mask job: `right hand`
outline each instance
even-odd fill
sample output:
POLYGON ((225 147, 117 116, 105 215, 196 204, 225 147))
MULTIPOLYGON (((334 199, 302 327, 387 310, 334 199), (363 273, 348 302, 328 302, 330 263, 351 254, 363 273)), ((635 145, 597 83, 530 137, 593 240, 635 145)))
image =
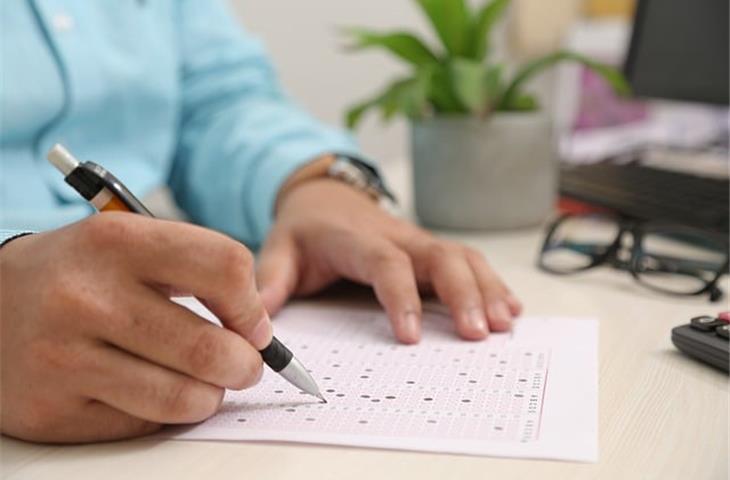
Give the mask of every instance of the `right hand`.
POLYGON ((258 351, 268 345, 272 335, 270 321, 256 290, 252 255, 244 246, 225 236, 203 228, 124 213, 103 213, 61 229, 14 239, 0 249, 0 361, 0 423, 3 434, 30 441, 53 442, 84 442, 118 439, 146 434, 157 430, 161 424, 198 422, 216 413, 226 388, 240 390, 259 382, 263 363, 258 351), (195 294, 223 323, 226 329, 215 326, 167 298, 171 289, 195 294))

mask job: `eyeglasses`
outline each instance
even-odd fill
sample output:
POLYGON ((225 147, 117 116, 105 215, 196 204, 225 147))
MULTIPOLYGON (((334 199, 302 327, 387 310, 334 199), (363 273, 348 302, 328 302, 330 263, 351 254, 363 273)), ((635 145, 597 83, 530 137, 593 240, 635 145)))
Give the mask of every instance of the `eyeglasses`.
POLYGON ((581 272, 606 264, 618 269, 628 271, 640 284, 657 291, 673 295, 688 296, 708 294, 710 301, 719 301, 724 294, 717 284, 721 277, 728 273, 728 255, 729 245, 727 237, 688 227, 636 221, 607 215, 562 215, 548 227, 537 265, 544 271, 562 275, 581 272))

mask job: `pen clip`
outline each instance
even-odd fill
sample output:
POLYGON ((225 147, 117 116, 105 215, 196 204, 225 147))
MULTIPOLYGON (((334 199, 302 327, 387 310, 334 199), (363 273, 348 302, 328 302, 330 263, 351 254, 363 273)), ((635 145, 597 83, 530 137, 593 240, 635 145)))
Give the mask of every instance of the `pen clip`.
POLYGON ((150 217, 154 217, 151 211, 147 209, 141 201, 119 180, 112 174, 100 165, 90 161, 85 161, 78 167, 90 172, 101 181, 102 184, 132 212, 142 214, 150 217))

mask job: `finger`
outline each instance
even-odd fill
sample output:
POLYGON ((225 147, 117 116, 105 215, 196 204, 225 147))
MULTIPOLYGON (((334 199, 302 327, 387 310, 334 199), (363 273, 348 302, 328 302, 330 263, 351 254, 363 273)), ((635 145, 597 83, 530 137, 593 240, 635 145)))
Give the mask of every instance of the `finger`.
POLYGON ((256 278, 260 296, 267 311, 271 316, 279 311, 286 301, 293 293, 297 286, 299 275, 299 254, 294 239, 287 234, 274 231, 267 240, 259 255, 256 271, 256 278))
POLYGON ((100 401, 116 409, 138 418, 154 423, 192 423, 201 421, 213 415, 217 410, 223 398, 224 390, 193 378, 148 362, 110 346, 99 347, 96 357, 98 360, 92 368, 85 369, 85 377, 83 383, 86 396, 100 401))
POLYGON ((521 304, 492 269, 480 253, 472 250, 467 250, 467 258, 476 278, 484 300, 485 308, 490 327, 494 330, 499 331, 509 330, 512 326, 513 318, 521 312, 521 304))
POLYGON ((463 338, 473 340, 485 339, 489 331, 485 314, 483 300, 475 277, 460 247, 454 247, 440 243, 435 243, 429 248, 428 261, 428 268, 430 280, 440 300, 449 307, 453 319, 458 333, 463 338))
POLYGON ((406 254, 395 247, 384 242, 382 246, 373 245, 372 249, 363 256, 368 268, 366 281, 371 284, 379 301, 384 308, 391 322, 396 338, 400 341, 407 344, 417 343, 420 339, 421 321, 421 304, 413 269, 410 259, 406 254))
POLYGON ((56 426, 48 431, 43 437, 35 438, 36 441, 55 443, 81 443, 118 440, 143 436, 156 432, 161 428, 161 424, 148 421, 134 417, 98 401, 81 400, 84 404, 73 410, 73 415, 66 418, 57 418, 56 426))
POLYGON ((158 292, 145 287, 137 287, 128 292, 130 310, 128 315, 117 318, 108 318, 103 322, 99 322, 99 331, 101 339, 147 360, 217 386, 239 390, 255 384, 260 376, 262 365, 261 355, 247 342, 240 335, 212 324, 184 307, 174 303, 158 292))
POLYGON ((199 298, 203 299, 225 326, 245 337, 260 351, 270 343, 272 334, 269 318, 258 295, 255 284, 253 256, 243 245, 224 235, 202 228, 178 222, 172 222, 132 215, 108 213, 102 220, 89 221, 84 224, 88 230, 83 237, 92 237, 98 249, 104 249, 118 255, 120 250, 123 255, 117 260, 128 264, 139 280, 152 285, 168 285, 179 291, 189 292, 199 298))
POLYGON ((416 343, 420 337, 421 303, 411 262, 407 254, 388 241, 380 238, 358 236, 348 232, 330 232, 328 242, 330 247, 326 253, 330 268, 345 278, 372 286, 379 301, 384 308, 393 327, 396 338, 403 343, 416 343))

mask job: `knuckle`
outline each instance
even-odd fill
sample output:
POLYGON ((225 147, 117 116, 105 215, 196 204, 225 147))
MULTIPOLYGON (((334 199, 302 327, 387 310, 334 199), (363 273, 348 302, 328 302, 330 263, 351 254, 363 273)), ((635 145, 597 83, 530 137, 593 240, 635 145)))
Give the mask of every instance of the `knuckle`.
POLYGON ((198 382, 190 378, 183 378, 176 383, 170 390, 164 401, 163 409, 173 418, 177 421, 188 422, 196 422, 204 420, 215 414, 222 400, 224 391, 220 388, 198 382))
POLYGON ((381 248, 374 253, 372 262, 379 267, 390 265, 405 265, 410 264, 410 257, 402 250, 395 248, 381 248))
POLYGON ((480 262, 486 264, 486 260, 483 254, 478 250, 471 247, 464 247, 464 253, 468 260, 476 262, 480 262))
POLYGON ((193 414, 195 396, 193 380, 188 378, 182 378, 174 383, 170 388, 168 388, 162 402, 162 411, 167 412, 171 418, 182 420, 189 418, 193 414))
POLYGON ((130 220, 127 215, 119 214, 110 213, 102 215, 95 215, 78 224, 79 234, 83 242, 92 247, 96 247, 108 249, 110 244, 114 245, 129 239, 134 231, 130 224, 130 220))
POLYGON ((197 337, 190 347, 188 357, 192 374, 201 379, 209 379, 216 372, 218 365, 218 359, 226 355, 226 347, 224 342, 219 342, 216 335, 206 329, 206 330, 198 334, 197 337))
POLYGON ((427 254, 429 263, 434 264, 442 261, 447 258, 451 255, 452 251, 451 247, 443 242, 435 241, 430 244, 427 248, 427 254))
POLYGON ((261 376, 262 375, 263 363, 262 359, 260 355, 252 355, 246 361, 242 363, 241 374, 240 378, 237 381, 235 388, 240 389, 246 388, 257 383, 261 376))
POLYGON ((223 400, 225 392, 224 389, 211 386, 206 386, 204 394, 202 398, 203 401, 200 407, 201 420, 206 419, 216 414, 223 400))
POLYGON ((232 243, 224 248, 222 261, 224 262, 223 269, 227 279, 238 283, 237 288, 242 283, 246 282, 252 275, 254 264, 254 258, 250 251, 242 245, 236 243, 232 243))

